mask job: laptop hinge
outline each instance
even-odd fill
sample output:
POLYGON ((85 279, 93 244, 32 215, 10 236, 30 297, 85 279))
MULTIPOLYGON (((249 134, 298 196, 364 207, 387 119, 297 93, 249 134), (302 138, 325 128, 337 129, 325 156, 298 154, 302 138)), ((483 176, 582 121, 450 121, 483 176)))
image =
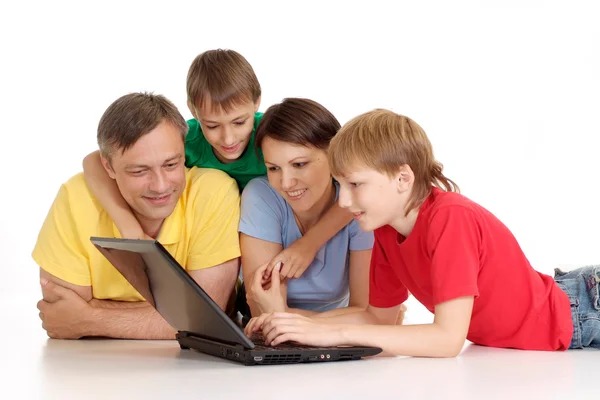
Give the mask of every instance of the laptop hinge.
POLYGON ((178 331, 178 335, 181 337, 193 337, 213 342, 216 342, 232 346, 237 348, 238 347, 242 349, 246 348, 241 344, 224 340, 207 336, 192 332, 186 331, 178 331))

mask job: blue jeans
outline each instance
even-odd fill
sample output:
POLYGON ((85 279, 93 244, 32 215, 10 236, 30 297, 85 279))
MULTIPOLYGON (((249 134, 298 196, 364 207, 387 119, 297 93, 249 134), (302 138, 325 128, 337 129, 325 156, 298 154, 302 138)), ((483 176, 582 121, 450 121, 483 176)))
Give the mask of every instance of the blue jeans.
POLYGON ((569 349, 578 349, 589 347, 600 349, 600 266, 589 266, 566 272, 564 272, 559 269, 555 269, 555 275, 554 279, 559 287, 566 293, 570 301, 572 317, 574 329, 572 340, 569 349))

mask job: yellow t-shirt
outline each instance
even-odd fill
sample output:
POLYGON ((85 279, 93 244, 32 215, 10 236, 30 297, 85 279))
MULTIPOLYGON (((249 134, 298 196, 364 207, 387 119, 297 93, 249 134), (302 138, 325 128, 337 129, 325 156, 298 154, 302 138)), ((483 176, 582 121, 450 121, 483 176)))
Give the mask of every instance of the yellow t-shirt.
MULTIPOLYGON (((41 229, 32 255, 37 264, 47 272, 69 283, 82 286, 92 286, 93 298, 126 301, 144 301, 142 297, 88 239, 92 236, 109 237, 122 237, 111 218, 89 191, 81 172, 62 185, 41 229)), ((163 223, 158 240, 186 270, 198 270, 214 266, 240 256, 238 229, 240 210, 239 190, 235 181, 222 171, 194 167, 186 171, 186 187, 173 212, 163 223)))

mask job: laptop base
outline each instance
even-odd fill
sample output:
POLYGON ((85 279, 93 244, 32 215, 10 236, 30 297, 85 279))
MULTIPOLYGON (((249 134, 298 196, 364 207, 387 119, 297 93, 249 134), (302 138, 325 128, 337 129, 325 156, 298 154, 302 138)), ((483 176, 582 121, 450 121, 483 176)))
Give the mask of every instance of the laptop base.
POLYGON ((253 349, 246 349, 240 345, 230 345, 199 337, 190 332, 179 332, 176 337, 182 350, 193 349, 207 354, 241 363, 245 365, 272 365, 355 360, 375 355, 381 352, 380 348, 356 347, 312 348, 298 345, 298 348, 290 344, 290 348, 266 347, 257 346, 253 349))

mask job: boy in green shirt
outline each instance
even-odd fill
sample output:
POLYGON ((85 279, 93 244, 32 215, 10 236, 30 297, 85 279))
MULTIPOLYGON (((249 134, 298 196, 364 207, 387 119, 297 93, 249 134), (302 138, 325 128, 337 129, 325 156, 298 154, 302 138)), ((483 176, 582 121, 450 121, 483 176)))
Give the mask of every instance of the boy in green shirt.
MULTIPOLYGON (((207 51, 197 56, 190 67, 187 78, 187 102, 194 119, 187 121, 189 128, 185 143, 186 167, 212 168, 223 170, 236 180, 241 192, 250 179, 266 174, 266 168, 262 160, 262 154, 256 152, 254 144, 255 131, 263 114, 258 112, 261 96, 261 87, 251 66, 245 58, 235 51, 218 49, 207 51)), ((268 280, 275 265, 281 263, 280 279, 300 277, 313 260, 317 250, 352 220, 352 216, 335 204, 319 222, 300 239, 284 250, 269 263, 264 279, 268 280)), ((99 155, 96 151, 85 158, 83 164, 85 179, 92 193, 101 203, 115 223, 123 237, 145 238, 143 231, 117 188, 116 184, 104 169, 99 155)), ((132 175, 140 171, 132 169, 132 175)))

